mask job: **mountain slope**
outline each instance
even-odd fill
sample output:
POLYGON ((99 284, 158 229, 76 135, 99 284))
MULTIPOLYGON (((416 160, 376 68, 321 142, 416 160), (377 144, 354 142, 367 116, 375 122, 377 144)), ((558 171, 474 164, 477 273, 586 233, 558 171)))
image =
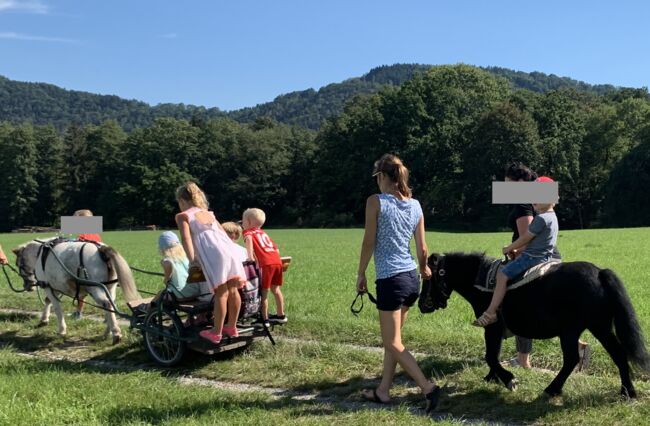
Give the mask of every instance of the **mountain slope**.
MULTIPOLYGON (((328 85, 317 90, 311 89, 284 94, 276 97, 273 101, 229 112, 199 106, 179 104, 162 104, 151 106, 141 101, 129 100, 110 95, 99 95, 80 91, 66 90, 51 84, 18 82, 0 76, 0 121, 20 122, 29 121, 35 124, 52 124, 61 130, 71 124, 97 124, 110 119, 115 120, 127 131, 143 126, 147 126, 158 117, 171 117, 187 119, 198 118, 203 119, 226 116, 242 122, 250 122, 259 117, 268 116, 279 122, 315 129, 319 128, 323 120, 341 112, 345 103, 354 96, 374 93, 387 85, 399 85, 413 77, 415 73, 428 70, 433 65, 409 64, 396 64, 374 68, 363 76, 328 85)), ((486 67, 486 71, 505 78, 517 89, 526 89, 538 92, 568 88, 598 95, 617 90, 613 85, 592 85, 568 78, 536 72, 529 73, 496 67, 486 67)))

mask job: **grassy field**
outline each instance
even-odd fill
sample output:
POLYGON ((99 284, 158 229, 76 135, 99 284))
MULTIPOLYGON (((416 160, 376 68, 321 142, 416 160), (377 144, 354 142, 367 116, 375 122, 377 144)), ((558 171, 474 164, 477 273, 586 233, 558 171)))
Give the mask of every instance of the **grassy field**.
MULTIPOLYGON (((395 402, 389 411, 370 406, 359 408, 359 389, 375 385, 381 366, 380 338, 376 309, 368 305, 359 318, 350 315, 362 230, 269 230, 284 255, 293 256, 293 264, 286 275, 284 291, 290 324, 276 331, 279 343, 274 349, 264 341, 235 356, 215 358, 192 355, 180 370, 162 371, 146 367, 106 371, 75 362, 79 360, 111 360, 126 366, 140 365, 147 360, 138 335, 125 330, 126 341, 115 348, 100 338, 102 326, 91 320, 68 321, 69 337, 56 337, 54 321, 49 327, 36 329, 36 318, 15 314, 0 314, 0 376, 0 423, 80 422, 87 423, 257 423, 263 421, 327 424, 416 423, 425 421, 420 412, 408 409, 423 403, 410 381, 401 376, 395 390, 395 402), (310 403, 283 399, 273 399, 264 393, 227 391, 177 383, 182 375, 311 393, 323 398, 310 403), (79 399, 79 392, 101 399, 97 405, 79 399), (23 353, 33 354, 38 358, 24 358, 23 353)), ((469 324, 473 316, 467 303, 454 294, 447 309, 425 316, 414 310, 403 334, 407 347, 419 353, 418 358, 426 373, 440 381, 446 387, 439 411, 450 414, 449 421, 468 419, 513 423, 568 424, 642 424, 650 413, 650 383, 648 376, 638 375, 635 381, 641 397, 636 402, 622 401, 617 396, 619 382, 615 366, 590 335, 582 336, 593 345, 593 362, 588 372, 570 376, 562 399, 549 401, 538 397, 554 375, 541 369, 558 370, 562 359, 557 339, 534 342, 533 371, 514 370, 521 384, 514 394, 497 385, 482 383, 488 368, 483 363, 483 332, 469 324)), ((561 231, 558 245, 566 261, 585 260, 615 270, 626 284, 644 330, 650 330, 649 286, 650 264, 645 254, 650 246, 650 228, 618 230, 561 231)), ((131 265, 145 269, 159 270, 159 258, 156 251, 157 232, 107 232, 103 240, 120 251, 131 265)), ((452 233, 427 233, 430 252, 483 251, 495 256, 510 237, 505 233, 462 234, 452 233)), ((35 294, 14 294, 3 284, 0 288, 0 307, 34 310, 41 308, 35 294)), ((137 287, 154 292, 162 286, 158 278, 136 274, 137 287)), ((35 237, 31 235, 0 234, 0 242, 6 249, 35 237)), ((503 357, 514 355, 514 340, 505 341, 503 357)), ((65 302, 68 313, 72 311, 71 302, 65 302)))

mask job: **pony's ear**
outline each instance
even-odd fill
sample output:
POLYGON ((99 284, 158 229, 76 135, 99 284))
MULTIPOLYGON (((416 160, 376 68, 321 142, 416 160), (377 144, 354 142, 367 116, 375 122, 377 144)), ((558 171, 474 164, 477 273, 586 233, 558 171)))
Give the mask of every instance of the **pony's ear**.
POLYGON ((16 247, 18 248, 13 248, 12 251, 14 254, 18 256, 21 253, 22 249, 21 247, 16 247))

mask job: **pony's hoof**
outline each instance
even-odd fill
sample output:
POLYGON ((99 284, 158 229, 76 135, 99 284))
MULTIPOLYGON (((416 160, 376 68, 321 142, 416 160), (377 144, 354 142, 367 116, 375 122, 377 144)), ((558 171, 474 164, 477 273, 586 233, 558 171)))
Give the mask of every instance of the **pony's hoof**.
POLYGON ((544 392, 549 398, 553 398, 558 397, 562 395, 562 391, 560 390, 555 390, 550 388, 546 388, 544 392))
POLYGON ((498 377, 495 373, 491 372, 486 375, 483 380, 486 382, 493 382, 491 383, 497 382, 498 384, 499 380, 498 377))
POLYGON ((122 336, 116 335, 117 336, 113 336, 112 340, 112 344, 115 345, 120 343, 122 339, 122 336))
POLYGON ((49 323, 49 321, 40 321, 37 325, 37 326, 35 327, 40 328, 47 326, 49 323))
POLYGON ((57 334, 62 337, 65 337, 67 335, 67 331, 61 331, 63 332, 58 332, 57 334))
POLYGON ((621 388, 620 393, 623 398, 637 398, 637 394, 635 389, 631 387, 632 388, 627 388, 623 386, 621 386, 621 388))
POLYGON ((506 388, 511 391, 516 391, 518 382, 517 381, 516 379, 512 379, 506 384, 506 388))

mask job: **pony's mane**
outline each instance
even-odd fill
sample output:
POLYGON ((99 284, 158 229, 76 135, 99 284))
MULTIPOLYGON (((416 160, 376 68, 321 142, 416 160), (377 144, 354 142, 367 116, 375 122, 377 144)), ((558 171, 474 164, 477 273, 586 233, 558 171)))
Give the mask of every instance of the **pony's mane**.
MULTIPOLYGON (((17 251, 18 250, 24 249, 27 245, 34 243, 38 243, 33 239, 32 239, 16 247, 17 251)), ((39 239, 39 241, 46 242, 48 242, 54 240, 59 237, 51 237, 49 238, 39 239)))
POLYGON ((446 262, 454 264, 471 264, 476 261, 479 265, 488 265, 495 259, 487 256, 485 252, 450 252, 445 254, 446 262))
POLYGON ((486 257, 486 256, 485 252, 472 252, 468 253, 464 252, 448 252, 450 253, 445 253, 445 256, 452 258, 466 259, 473 258, 482 258, 486 257))

